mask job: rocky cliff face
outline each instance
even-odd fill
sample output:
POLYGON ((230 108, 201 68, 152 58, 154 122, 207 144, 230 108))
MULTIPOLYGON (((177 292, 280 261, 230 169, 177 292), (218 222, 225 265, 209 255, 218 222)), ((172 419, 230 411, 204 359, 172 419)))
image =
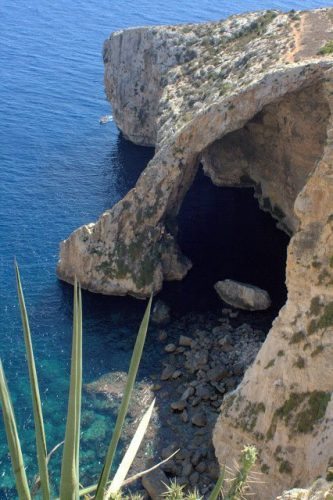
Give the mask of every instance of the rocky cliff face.
POLYGON ((267 499, 296 483, 307 484, 327 469, 333 447, 333 403, 330 398, 333 387, 332 345, 333 331, 333 146, 332 110, 333 102, 333 60, 331 55, 319 54, 320 49, 333 37, 333 9, 323 9, 312 12, 283 14, 273 11, 234 16, 222 22, 171 27, 133 29, 113 34, 104 44, 105 78, 107 94, 111 100, 117 125, 129 139, 139 144, 154 144, 157 152, 132 190, 118 203, 95 223, 81 227, 62 243, 58 271, 60 278, 70 282, 77 276, 83 287, 95 292, 143 297, 161 289, 164 280, 182 279, 192 264, 181 252, 176 241, 176 218, 184 196, 190 187, 200 162, 208 176, 218 185, 253 186, 262 207, 270 212, 292 237, 288 250, 287 273, 288 301, 275 321, 266 341, 237 391, 224 402, 214 435, 214 441, 219 462, 230 464, 245 443, 255 443, 259 449, 262 471, 268 474, 266 483, 255 486, 261 499, 267 499))

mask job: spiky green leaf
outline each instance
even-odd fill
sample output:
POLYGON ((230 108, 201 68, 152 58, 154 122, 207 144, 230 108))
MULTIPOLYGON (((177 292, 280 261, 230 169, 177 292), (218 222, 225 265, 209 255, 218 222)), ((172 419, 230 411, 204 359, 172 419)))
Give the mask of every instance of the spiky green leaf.
POLYGON ((32 396, 32 401, 34 421, 37 456, 42 493, 42 498, 45 500, 49 500, 50 496, 50 491, 48 470, 47 463, 47 451, 42 409, 37 374, 34 357, 29 322, 25 302, 20 276, 19 269, 17 264, 15 261, 15 269, 17 288, 18 293, 22 324, 23 328, 27 362, 28 362, 28 366, 30 385, 32 396))
POLYGON ((97 500, 102 500, 104 495, 104 491, 107 483, 115 455, 117 446, 121 435, 122 428, 127 412, 134 385, 135 380, 141 358, 149 321, 152 299, 152 297, 150 297, 139 331, 132 356, 128 374, 128 378, 123 397, 117 418, 114 431, 107 453, 103 469, 99 480, 95 498, 97 500))
POLYGON ((106 498, 110 498, 114 494, 118 492, 121 488, 129 470, 134 460, 145 434, 151 418, 155 402, 155 398, 142 418, 126 452, 120 465, 119 466, 110 486, 107 491, 106 498))
POLYGON ((219 477, 209 497, 209 500, 217 500, 220 494, 224 483, 225 475, 225 469, 223 468, 219 477))
POLYGON ((30 500, 31 497, 28 485, 21 448, 13 409, 5 377, 1 360, 0 361, 0 395, 5 428, 12 464, 13 469, 16 481, 16 486, 19 498, 23 500, 30 500))
POLYGON ((75 278, 74 291, 73 332, 70 383, 69 397, 64 448, 61 471, 60 492, 60 498, 68 500, 77 500, 79 497, 79 453, 80 431, 81 409, 82 377, 82 305, 81 290, 75 278))

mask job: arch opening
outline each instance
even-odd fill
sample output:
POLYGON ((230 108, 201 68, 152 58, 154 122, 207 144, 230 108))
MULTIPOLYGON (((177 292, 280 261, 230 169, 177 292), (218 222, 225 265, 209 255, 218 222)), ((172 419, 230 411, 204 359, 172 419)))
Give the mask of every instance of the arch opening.
POLYGON ((163 293, 175 306, 204 309, 221 305, 213 286, 219 280, 229 278, 253 284, 267 289, 272 298, 272 306, 266 315, 271 323, 286 300, 285 272, 287 249, 290 237, 298 228, 299 222, 294 211, 294 201, 314 170, 318 161, 322 156, 325 144, 329 110, 321 81, 286 95, 265 107, 240 129, 230 133, 208 146, 200 155, 201 166, 184 199, 177 218, 177 240, 183 253, 191 259, 193 267, 181 283, 165 283, 163 293))

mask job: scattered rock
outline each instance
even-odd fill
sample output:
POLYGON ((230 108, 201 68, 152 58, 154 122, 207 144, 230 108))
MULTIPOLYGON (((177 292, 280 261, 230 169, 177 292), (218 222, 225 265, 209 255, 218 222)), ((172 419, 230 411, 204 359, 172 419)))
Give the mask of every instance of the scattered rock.
POLYGON ((187 405, 186 401, 182 400, 181 400, 171 403, 171 406, 172 410, 181 412, 185 409, 187 405))
POLYGON ((175 370, 174 366, 170 365, 167 365, 164 369, 161 375, 161 380, 163 381, 167 380, 171 378, 175 371, 175 370))
POLYGON ((192 473, 189 478, 190 483, 192 486, 192 487, 197 485, 197 484, 199 480, 199 473, 196 471, 192 473))
POLYGON ((157 300, 153 308, 151 315, 151 321, 156 324, 160 325, 164 325, 170 322, 170 310, 169 306, 162 301, 161 300, 157 300))
POLYGON ((192 343, 193 342, 191 338, 183 335, 181 335, 179 339, 179 345, 182 346, 187 347, 191 347, 192 343))
POLYGON ((191 396, 194 394, 195 390, 192 386, 189 386, 183 393, 181 397, 182 400, 186 400, 191 396))
POLYGON ((172 375, 172 378, 175 379, 176 379, 182 376, 182 371, 178 369, 177 370, 176 369, 172 375))
POLYGON ((195 470, 200 473, 202 473, 206 471, 207 467, 205 463, 206 462, 199 462, 197 466, 196 464, 195 470))
POLYGON ((193 467, 191 463, 189 462, 185 462, 183 466, 182 473, 183 476, 189 476, 191 475, 193 471, 193 467))
POLYGON ((202 457, 202 454, 201 449, 196 449, 191 458, 191 463, 194 465, 192 466, 197 466, 200 461, 202 457))
POLYGON ((176 345, 172 343, 168 344, 164 347, 165 352, 169 353, 173 353, 176 349, 176 345))
POLYGON ((161 343, 162 342, 166 341, 168 335, 167 334, 166 330, 160 330, 159 334, 158 335, 158 339, 161 343))
POLYGON ((210 478, 214 481, 215 481, 219 478, 220 474, 220 469, 219 465, 215 462, 209 462, 207 466, 207 471, 210 478))
POLYGON ((196 388, 196 396, 203 400, 209 400, 212 394, 212 388, 207 385, 201 385, 196 388))
POLYGON ((205 413, 200 411, 196 413, 195 413, 192 418, 191 420, 192 424, 198 427, 204 427, 207 423, 207 417, 205 413))
POLYGON ((242 375, 244 371, 244 367, 242 363, 236 363, 232 366, 232 370, 234 374, 235 375, 242 375))
POLYGON ((259 310, 264 310, 270 307, 271 301, 268 292, 258 287, 249 284, 243 283, 228 279, 215 283, 215 289, 222 300, 236 308, 254 311, 259 310))
MULTIPOLYGON (((195 473, 192 480, 198 479, 196 486, 204 498, 208 497, 214 483, 219 475, 219 470, 210 438, 216 416, 219 412, 225 393, 238 385, 245 369, 252 361, 264 337, 264 333, 245 323, 239 321, 237 327, 232 326, 228 319, 215 317, 211 320, 205 315, 189 315, 187 321, 180 320, 176 328, 177 321, 168 327, 169 342, 166 348, 168 362, 165 366, 161 377, 163 389, 156 394, 160 402, 159 409, 164 411, 163 422, 168 426, 168 435, 178 436, 171 446, 162 450, 163 459, 169 456, 177 447, 181 449, 174 458, 162 467, 167 475, 175 476, 179 484, 190 484, 190 477, 195 473), (181 332, 189 332, 188 336, 179 334, 178 327, 181 332), (179 384, 180 375, 184 382, 179 384)), ((248 318, 247 314, 240 312, 240 317, 248 318)))
POLYGON ((207 372, 207 379, 214 382, 218 382, 222 380, 228 376, 229 375, 229 371, 223 366, 218 366, 211 369, 207 372))
POLYGON ((174 452, 178 449, 178 447, 177 443, 170 443, 167 447, 162 449, 161 454, 163 460, 167 458, 174 452))
POLYGON ((184 423, 188 423, 189 422, 189 418, 188 413, 185 409, 182 413, 181 418, 184 423))
POLYGON ((149 495, 152 500, 158 500, 163 497, 167 490, 168 479, 167 477, 161 468, 158 468, 142 477, 142 482, 143 486, 149 495))
POLYGON ((231 339, 230 335, 227 334, 220 338, 218 342, 220 346, 224 352, 228 352, 233 348, 231 339))

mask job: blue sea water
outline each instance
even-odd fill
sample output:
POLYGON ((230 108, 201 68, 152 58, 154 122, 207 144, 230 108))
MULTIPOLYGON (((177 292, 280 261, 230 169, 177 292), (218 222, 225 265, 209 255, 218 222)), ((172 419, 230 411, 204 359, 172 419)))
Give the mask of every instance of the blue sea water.
MULTIPOLYGON (((132 26, 217 20, 234 13, 266 8, 301 9, 333 5, 332 1, 274 1, 264 0, 229 2, 223 0, 181 1, 125 0, 116 2, 79 0, 26 0, 2 0, 0 7, 0 59, 1 77, 0 100, 1 181, 0 188, 0 353, 8 379, 17 417, 29 478, 35 473, 35 457, 31 408, 13 269, 14 256, 19 262, 29 312, 42 395, 49 449, 62 440, 68 388, 67 381, 70 353, 71 331, 71 287, 58 281, 55 274, 59 242, 81 224, 96 220, 101 213, 115 203, 130 189, 153 154, 153 149, 137 147, 124 140, 112 122, 104 126, 99 126, 99 116, 111 113, 104 95, 101 52, 103 41, 112 31, 132 26)), ((274 234, 273 225, 266 214, 257 215, 256 202, 244 193, 214 188, 199 179, 183 206, 180 238, 185 252, 204 267, 203 252, 195 244, 196 232, 185 233, 189 224, 198 225, 195 213, 201 213, 202 227, 207 228, 204 218, 220 207, 225 216, 220 215, 218 230, 228 234, 227 243, 219 245, 218 252, 228 252, 233 256, 225 259, 225 266, 236 276, 242 265, 237 248, 248 246, 252 234, 254 242, 274 234), (243 218, 241 208, 244 204, 250 208, 245 240, 236 235, 235 223, 243 218)), ((133 299, 101 297, 86 293, 84 297, 84 381, 91 381, 112 370, 126 370, 144 304, 133 299)), ((0 498, 16 498, 2 421, 0 425, 0 498)), ((195 302, 184 298, 184 286, 167 285, 165 294, 175 308, 180 304, 207 306, 206 300, 195 302)), ((147 374, 159 364, 159 353, 153 338, 147 340, 146 352, 140 376, 147 374)), ((110 423, 107 438, 112 431, 113 413, 102 411, 85 395, 83 406, 110 423)), ((84 479, 94 481, 105 446, 105 439, 97 445, 104 448, 96 457, 96 467, 83 465, 84 479)), ((271 243, 272 256, 276 250, 275 269, 285 258, 286 239, 280 235, 278 245, 271 243)), ((193 278, 196 286, 191 287, 192 294, 199 294, 206 277, 217 270, 212 266, 209 271, 193 278)), ((262 240, 249 254, 243 268, 257 265, 258 248, 263 248, 262 240)), ((269 286, 272 275, 262 270, 256 270, 258 284, 269 286)), ((56 476, 59 460, 55 459, 53 471, 56 476)), ((209 242, 209 234, 205 235, 202 241, 209 242)), ((284 280, 277 270, 277 279, 284 280)))

